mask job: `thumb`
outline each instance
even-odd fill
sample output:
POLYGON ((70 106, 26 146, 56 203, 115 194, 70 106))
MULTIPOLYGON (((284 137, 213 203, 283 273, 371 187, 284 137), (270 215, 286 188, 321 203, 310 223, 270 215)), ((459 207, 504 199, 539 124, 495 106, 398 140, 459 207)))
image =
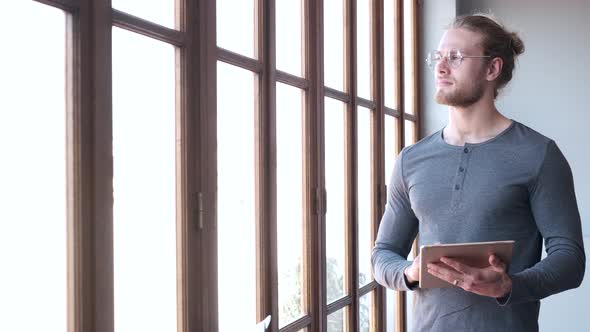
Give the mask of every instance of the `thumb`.
POLYGON ((490 255, 489 258, 489 262, 494 271, 499 272, 506 272, 506 264, 500 259, 496 256, 494 255, 490 255))

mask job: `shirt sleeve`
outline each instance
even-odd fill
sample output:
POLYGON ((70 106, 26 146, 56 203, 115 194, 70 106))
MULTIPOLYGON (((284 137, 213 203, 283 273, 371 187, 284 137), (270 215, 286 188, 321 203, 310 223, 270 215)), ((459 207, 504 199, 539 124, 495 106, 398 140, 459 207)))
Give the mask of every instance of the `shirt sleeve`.
POLYGON ((381 220, 372 254, 372 262, 375 280, 383 286, 396 290, 410 290, 416 287, 407 284, 403 271, 412 263, 406 260, 418 231, 418 221, 411 207, 408 190, 403 175, 403 158, 406 150, 404 149, 397 157, 388 189, 386 208, 381 220))
POLYGON ((585 258, 580 216, 577 205, 572 174, 569 164, 555 143, 551 141, 547 147, 546 154, 535 181, 529 186, 531 210, 538 228, 544 240, 547 256, 532 267, 511 275, 513 285, 511 293, 502 299, 498 299, 499 304, 504 305, 515 304, 539 300, 551 295, 573 288, 577 287, 581 284, 585 270, 585 258))

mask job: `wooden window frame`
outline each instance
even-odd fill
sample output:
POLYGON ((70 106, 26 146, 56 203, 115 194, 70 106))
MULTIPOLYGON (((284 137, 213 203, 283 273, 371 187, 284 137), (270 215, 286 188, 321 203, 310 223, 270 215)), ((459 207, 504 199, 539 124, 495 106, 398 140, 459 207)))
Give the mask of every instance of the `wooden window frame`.
MULTIPOLYGON (((216 178, 216 127, 217 62, 222 61, 251 71, 260 77, 257 96, 256 193, 256 220, 257 320, 273 315, 270 331, 278 331, 278 290, 277 251, 276 171, 272 166, 276 164, 276 83, 280 82, 305 91, 304 130, 304 241, 307 254, 304 258, 305 289, 309 314, 282 328, 281 332, 298 331, 303 328, 322 332, 327 330, 327 315, 348 306, 347 323, 351 330, 358 330, 359 298, 373 291, 371 326, 373 331, 385 331, 385 290, 374 281, 358 288, 358 247, 356 117, 358 105, 371 110, 372 172, 372 207, 371 236, 375 238, 385 203, 386 190, 384 162, 384 116, 397 117, 398 152, 404 145, 404 120, 411 121, 415 127, 415 141, 419 135, 420 112, 418 81, 418 0, 411 0, 413 21, 411 41, 414 77, 409 87, 403 85, 403 0, 394 0, 395 48, 395 109, 384 105, 384 0, 371 0, 371 42, 372 100, 357 97, 356 84, 356 0, 344 0, 346 16, 345 45, 345 92, 324 86, 323 59, 324 54, 323 1, 304 0, 304 78, 276 69, 276 33, 275 0, 258 0, 257 60, 218 47, 216 43, 216 0, 193 1, 175 0, 177 29, 169 28, 112 8, 111 0, 34 0, 66 11, 67 68, 66 73, 68 150, 68 332, 114 331, 113 257, 112 65, 112 27, 116 26, 176 46, 176 106, 178 137, 182 143, 177 149, 177 228, 177 268, 180 274, 178 289, 178 331, 218 330, 216 178), (332 303, 326 303, 326 205, 324 144, 324 97, 342 101, 346 106, 346 222, 347 226, 346 255, 346 278, 348 294, 332 303), (413 98, 414 110, 404 111, 404 98, 413 98)), ((399 291, 396 296, 396 330, 405 332, 405 293, 399 291)))

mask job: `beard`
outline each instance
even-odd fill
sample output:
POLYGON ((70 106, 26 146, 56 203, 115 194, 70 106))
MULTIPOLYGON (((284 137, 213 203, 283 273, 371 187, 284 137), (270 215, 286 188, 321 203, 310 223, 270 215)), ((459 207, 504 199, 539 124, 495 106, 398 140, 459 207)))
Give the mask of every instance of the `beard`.
POLYGON ((479 75, 468 82, 461 84, 457 84, 451 85, 454 89, 447 91, 439 88, 435 93, 435 99, 437 103, 455 107, 467 107, 479 101, 483 96, 485 91, 484 84, 484 80, 479 78, 479 75))

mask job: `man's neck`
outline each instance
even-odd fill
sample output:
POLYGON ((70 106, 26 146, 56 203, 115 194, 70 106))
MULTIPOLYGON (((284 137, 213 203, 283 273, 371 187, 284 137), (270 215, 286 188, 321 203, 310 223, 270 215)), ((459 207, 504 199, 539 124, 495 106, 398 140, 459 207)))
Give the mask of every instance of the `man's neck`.
POLYGON ((467 107, 449 107, 449 119, 448 124, 444 129, 443 135, 446 142, 452 145, 462 146, 466 143, 471 143, 475 144, 484 142, 495 137, 506 129, 511 125, 512 121, 501 114, 496 108, 493 102, 485 102, 485 99, 467 107))

